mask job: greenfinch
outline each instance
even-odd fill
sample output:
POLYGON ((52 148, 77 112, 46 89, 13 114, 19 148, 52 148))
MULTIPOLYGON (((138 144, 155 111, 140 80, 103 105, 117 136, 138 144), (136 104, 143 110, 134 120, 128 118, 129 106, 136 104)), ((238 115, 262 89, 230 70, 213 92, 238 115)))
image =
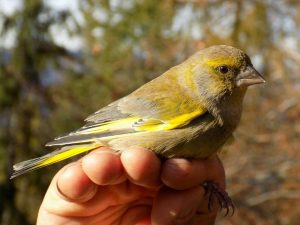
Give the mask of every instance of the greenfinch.
POLYGON ((53 152, 41 157, 14 164, 12 178, 25 173, 63 160, 87 151, 93 150, 102 146, 108 146, 118 152, 128 149, 133 146, 138 146, 146 148, 165 158, 179 157, 190 158, 206 158, 217 152, 232 135, 240 120, 242 111, 242 104, 245 93, 248 86, 266 82, 263 78, 254 68, 248 56, 242 51, 234 47, 223 45, 217 45, 200 50, 182 63, 170 69, 155 79, 145 84, 127 96, 115 101, 91 115, 85 120, 86 124, 81 128, 46 144, 46 146, 56 148, 53 152))

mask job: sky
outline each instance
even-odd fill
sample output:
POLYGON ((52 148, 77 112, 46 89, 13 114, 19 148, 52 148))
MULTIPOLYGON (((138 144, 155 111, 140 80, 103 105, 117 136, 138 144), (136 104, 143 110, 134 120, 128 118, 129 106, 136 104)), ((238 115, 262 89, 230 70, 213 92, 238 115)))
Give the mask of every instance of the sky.
POLYGON ((16 9, 20 8, 22 4, 22 0, 1 0, 0 3, 0 11, 7 15, 11 15, 16 9))
MULTIPOLYGON (((51 27, 50 31, 53 35, 54 40, 57 44, 65 47, 69 49, 74 51, 79 50, 82 46, 82 42, 80 37, 70 37, 64 27, 59 25, 51 27)), ((81 16, 78 4, 78 0, 44 0, 45 4, 50 7, 57 10, 68 10, 72 12, 78 22, 82 23, 83 20, 81 16)), ((11 15, 17 10, 21 8, 24 1, 22 0, 0 0, 0 12, 7 16, 11 15)), ((11 48, 14 44, 15 35, 14 31, 10 31, 6 37, 0 39, 0 47, 7 48, 11 48)), ((0 28, 1 30, 3 20, 0 16, 0 28)))

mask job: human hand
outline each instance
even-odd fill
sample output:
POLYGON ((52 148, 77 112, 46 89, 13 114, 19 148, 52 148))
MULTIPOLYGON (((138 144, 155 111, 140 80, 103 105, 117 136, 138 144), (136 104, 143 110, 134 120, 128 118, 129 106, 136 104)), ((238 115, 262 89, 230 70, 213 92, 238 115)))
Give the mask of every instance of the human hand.
POLYGON ((123 152, 119 155, 108 148, 101 148, 90 153, 78 161, 67 165, 56 174, 51 183, 40 208, 37 223, 39 225, 79 224, 124 225, 168 225, 172 224, 185 225, 205 225, 214 224, 215 218, 219 208, 218 204, 214 204, 210 212, 208 209, 208 201, 203 188, 200 184, 206 181, 213 181, 225 189, 225 175, 223 167, 219 159, 215 156, 205 160, 169 159, 163 162, 152 152, 146 149, 136 148, 123 152))

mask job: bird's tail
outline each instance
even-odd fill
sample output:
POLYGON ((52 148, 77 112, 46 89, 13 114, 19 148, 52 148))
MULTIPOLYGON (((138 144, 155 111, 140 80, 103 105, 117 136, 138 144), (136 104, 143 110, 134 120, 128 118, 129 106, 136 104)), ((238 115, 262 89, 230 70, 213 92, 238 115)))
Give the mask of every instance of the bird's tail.
POLYGON ((66 146, 62 148, 56 150, 46 155, 36 158, 25 161, 18 163, 13 166, 13 173, 10 179, 12 179, 18 176, 33 170, 35 170, 55 163, 82 153, 93 150, 101 146, 99 143, 90 143, 92 144, 66 146))

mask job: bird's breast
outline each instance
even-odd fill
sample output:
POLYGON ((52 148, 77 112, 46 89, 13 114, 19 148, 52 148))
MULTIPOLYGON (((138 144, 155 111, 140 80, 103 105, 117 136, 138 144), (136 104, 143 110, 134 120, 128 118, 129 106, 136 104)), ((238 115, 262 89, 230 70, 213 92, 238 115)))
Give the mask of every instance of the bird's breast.
POLYGON ((197 133, 194 138, 188 141, 184 144, 180 146, 178 152, 181 152, 182 157, 200 158, 204 158, 208 157, 216 152, 222 148, 222 147, 231 136, 234 131, 238 125, 240 121, 242 112, 242 104, 244 93, 242 92, 238 92, 226 96, 214 105, 214 110, 205 118, 204 122, 200 121, 199 125, 195 127, 195 133, 197 133))

